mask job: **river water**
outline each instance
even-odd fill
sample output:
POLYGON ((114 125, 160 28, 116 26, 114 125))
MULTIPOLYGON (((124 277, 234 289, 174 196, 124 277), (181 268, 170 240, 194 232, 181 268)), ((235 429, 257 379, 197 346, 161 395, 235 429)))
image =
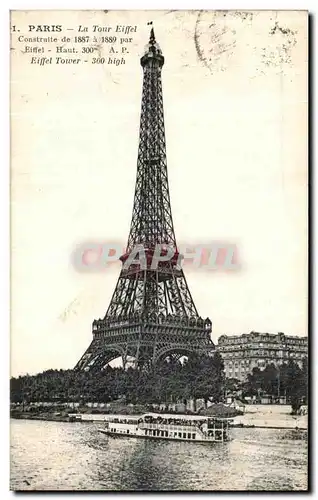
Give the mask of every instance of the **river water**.
POLYGON ((240 490, 307 490, 307 440, 302 438, 293 430, 249 429, 231 429, 233 440, 227 443, 201 444, 182 442, 148 440, 122 437, 114 438, 108 437, 98 432, 101 423, 68 423, 21 420, 11 420, 11 476, 10 487, 14 490, 95 490, 130 491, 143 490, 147 491, 240 490))

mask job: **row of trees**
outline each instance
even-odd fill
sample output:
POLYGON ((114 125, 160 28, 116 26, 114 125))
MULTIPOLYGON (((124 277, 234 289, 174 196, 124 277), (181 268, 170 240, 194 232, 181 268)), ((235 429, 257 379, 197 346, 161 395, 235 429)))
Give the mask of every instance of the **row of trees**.
POLYGON ((49 370, 33 376, 25 376, 11 379, 11 402, 49 401, 100 402, 106 403, 124 396, 128 403, 157 403, 165 401, 175 402, 181 400, 191 398, 218 401, 222 398, 224 389, 224 365, 221 357, 217 352, 214 357, 204 356, 193 357, 183 362, 170 360, 164 362, 151 372, 145 372, 130 368, 126 369, 106 367, 104 371, 96 373, 86 372, 76 372, 72 370, 49 370))
POLYGON ((307 360, 304 358, 302 369, 292 360, 278 368, 271 364, 262 370, 255 367, 244 382, 234 379, 225 379, 223 359, 217 352, 214 357, 204 356, 191 357, 183 362, 170 360, 164 362, 151 372, 145 372, 134 369, 113 368, 109 366, 103 371, 95 373, 69 370, 49 370, 33 376, 28 375, 11 379, 11 402, 51 401, 70 402, 97 402, 104 403, 124 397, 127 403, 146 403, 175 402, 191 398, 209 400, 216 402, 222 401, 227 393, 237 394, 243 399, 247 396, 258 396, 265 394, 275 397, 286 396, 287 401, 291 403, 295 412, 302 403, 307 403, 307 360))
POLYGON ((248 374, 246 381, 242 383, 238 380, 234 379, 227 379, 226 384, 228 391, 235 391, 240 390, 243 398, 247 396, 258 396, 265 394, 273 397, 274 399, 286 396, 287 401, 291 403, 294 411, 298 409, 302 403, 307 404, 308 394, 308 363, 307 358, 303 358, 302 368, 295 362, 292 359, 278 367, 273 364, 267 365, 263 371, 258 368, 254 368, 251 374, 248 374))

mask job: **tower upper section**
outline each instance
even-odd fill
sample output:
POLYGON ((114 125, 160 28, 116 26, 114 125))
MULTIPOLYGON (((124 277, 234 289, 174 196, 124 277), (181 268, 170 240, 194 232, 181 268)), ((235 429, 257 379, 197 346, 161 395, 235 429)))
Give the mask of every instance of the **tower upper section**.
POLYGON ((161 68, 164 63, 164 58, 162 52, 158 43, 156 42, 153 28, 151 28, 149 43, 145 46, 145 52, 140 61, 143 68, 146 66, 153 66, 161 68))
POLYGON ((141 63, 143 70, 143 84, 140 123, 139 141, 136 184, 132 219, 126 252, 127 254, 138 244, 142 244, 144 248, 153 249, 158 244, 164 244, 177 248, 172 218, 168 181, 164 121, 163 101, 161 75, 161 69, 164 63, 164 59, 160 47, 156 41, 153 28, 152 27, 149 42, 141 59, 141 63))

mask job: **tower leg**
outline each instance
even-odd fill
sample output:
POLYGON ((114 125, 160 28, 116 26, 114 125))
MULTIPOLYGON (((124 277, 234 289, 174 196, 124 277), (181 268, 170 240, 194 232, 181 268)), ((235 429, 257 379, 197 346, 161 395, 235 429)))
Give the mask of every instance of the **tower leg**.
POLYGON ((124 371, 126 370, 126 366, 127 360, 126 352, 122 357, 122 362, 124 371))
POLYGON ((138 338, 136 351, 134 367, 137 368, 138 368, 139 362, 140 343, 141 338, 141 334, 140 333, 138 338))

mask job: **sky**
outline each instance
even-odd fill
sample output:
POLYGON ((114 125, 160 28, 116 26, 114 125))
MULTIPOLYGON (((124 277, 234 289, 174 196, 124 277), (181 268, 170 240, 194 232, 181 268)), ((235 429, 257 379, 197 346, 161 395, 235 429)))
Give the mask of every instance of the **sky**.
MULTIPOLYGON (((72 368, 90 344, 92 320, 104 316, 120 271, 120 262, 100 273, 81 273, 72 265, 72 255, 77 245, 91 241, 126 243, 131 219, 136 171, 142 80, 142 70, 139 61, 149 37, 148 21, 153 20, 157 40, 166 59, 162 72, 168 169, 171 203, 177 242, 199 244, 215 241, 227 241, 237 245, 241 268, 232 272, 185 269, 188 283, 200 316, 212 318, 214 343, 221 334, 239 334, 253 331, 307 335, 307 18, 305 12, 264 12, 161 11, 155 12, 53 11, 49 13, 32 11, 14 13, 12 22, 28 37, 27 26, 45 23, 63 25, 63 29, 85 25, 115 26, 119 24, 137 26, 124 64, 33 65, 15 36, 12 40, 11 63, 11 296, 11 375, 35 373, 51 368, 72 368)), ((107 57, 105 44, 99 48, 99 55, 107 57)), ((54 52, 56 43, 44 45, 54 52)))

